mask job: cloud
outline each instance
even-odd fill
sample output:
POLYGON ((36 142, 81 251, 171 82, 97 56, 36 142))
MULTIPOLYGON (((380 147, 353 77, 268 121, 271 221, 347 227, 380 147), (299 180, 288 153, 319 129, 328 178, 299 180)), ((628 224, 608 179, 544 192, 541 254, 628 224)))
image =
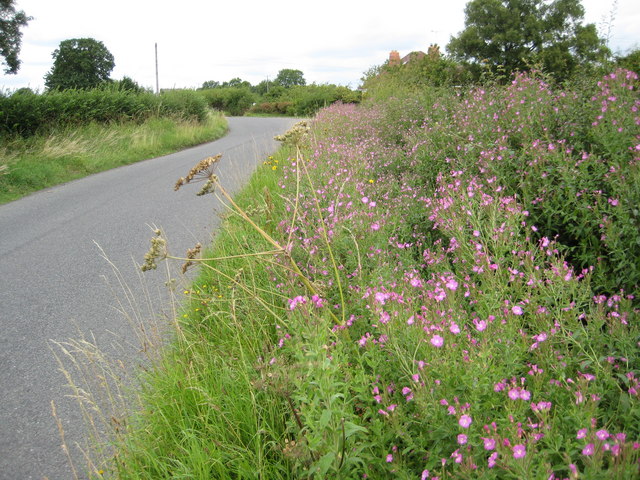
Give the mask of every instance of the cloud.
MULTIPOLYGON (((357 86, 364 72, 386 60, 390 50, 399 50, 402 56, 414 50, 426 50, 431 43, 438 43, 443 50, 452 35, 458 34, 464 27, 464 0, 433 1, 397 0, 383 3, 366 1, 325 0, 321 3, 302 3, 297 0, 214 2, 207 0, 186 0, 180 3, 157 0, 111 0, 107 2, 92 2, 85 0, 17 0, 17 7, 34 17, 23 33, 22 66, 17 76, 0 76, 0 87, 13 89, 25 86, 43 89, 43 78, 52 65, 52 53, 63 39, 90 37, 102 41, 115 57, 116 66, 112 78, 130 77, 145 86, 155 87, 155 59, 154 44, 158 44, 160 87, 196 87, 208 80, 226 81, 237 76, 256 84, 268 77, 273 78, 281 68, 302 69, 308 82, 329 83, 357 86)), ((611 23, 611 5, 600 0, 583 0, 587 21, 597 23, 601 29, 611 24, 611 49, 624 52, 637 43, 640 20, 640 3, 635 0, 619 0, 615 17, 611 23)))

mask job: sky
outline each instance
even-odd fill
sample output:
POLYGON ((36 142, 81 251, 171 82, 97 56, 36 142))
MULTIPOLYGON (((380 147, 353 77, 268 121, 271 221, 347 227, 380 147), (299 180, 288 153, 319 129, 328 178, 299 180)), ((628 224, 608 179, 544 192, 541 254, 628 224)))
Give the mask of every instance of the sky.
MULTIPOLYGON (((412 51, 426 51, 431 44, 439 44, 443 52, 450 38, 464 29, 464 10, 467 0, 397 0, 386 2, 378 0, 324 0, 320 2, 305 2, 297 0, 137 0, 16 0, 16 7, 34 18, 22 31, 21 67, 17 75, 7 75, 0 69, 0 89, 5 92, 27 87, 40 92, 44 91, 44 77, 53 65, 52 53, 64 39, 91 38, 102 41, 115 58, 115 67, 111 75, 112 79, 131 78, 144 87, 156 89, 155 45, 157 44, 159 88, 196 88, 210 80, 222 82, 238 77, 255 85, 266 79, 274 79, 281 69, 301 69, 307 83, 330 83, 357 88, 364 73, 372 67, 384 63, 391 50, 398 50, 402 56, 412 51)), ((609 46, 616 53, 624 53, 640 46, 640 0, 581 0, 585 10, 585 23, 595 23, 602 37, 609 38, 609 46)))

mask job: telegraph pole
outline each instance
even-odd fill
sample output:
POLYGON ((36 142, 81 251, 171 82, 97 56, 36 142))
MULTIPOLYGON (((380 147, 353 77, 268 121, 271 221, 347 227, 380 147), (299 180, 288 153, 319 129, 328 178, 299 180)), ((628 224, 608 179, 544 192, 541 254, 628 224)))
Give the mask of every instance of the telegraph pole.
POLYGON ((155 63, 156 83, 156 93, 159 94, 159 88, 158 69, 158 46, 156 41, 155 46, 155 63))

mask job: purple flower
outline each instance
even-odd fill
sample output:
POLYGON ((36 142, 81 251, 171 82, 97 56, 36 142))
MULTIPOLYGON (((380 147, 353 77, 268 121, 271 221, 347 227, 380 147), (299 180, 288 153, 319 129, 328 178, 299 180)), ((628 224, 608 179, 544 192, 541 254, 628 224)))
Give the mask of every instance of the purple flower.
POLYGON ((518 315, 522 315, 524 312, 522 308, 520 306, 516 305, 517 306, 513 306, 512 309, 511 308, 513 314, 518 315))
POLYGON ((464 428, 469 428, 472 422, 473 421, 471 416, 466 414, 464 414, 460 417, 459 421, 459 425, 464 428))
POLYGON ((388 454, 386 458, 386 462, 389 463, 393 462, 393 456, 392 454, 388 454))
POLYGON ((508 395, 511 400, 518 400, 520 397, 520 390, 518 386, 517 388, 513 388, 509 390, 508 395))
POLYGON ((493 468, 496 464, 496 461, 498 457, 498 452, 495 452, 491 454, 488 459, 488 466, 489 468, 493 468))
POLYGON ((495 439, 491 438, 484 438, 483 436, 484 448, 484 449, 490 451, 495 449, 496 443, 495 439))
POLYGON ((524 458, 526 455, 526 449, 524 445, 520 444, 514 446, 512 450, 513 452, 513 457, 516 459, 524 458))
POLYGON ((447 288, 453 291, 455 291, 458 287, 458 282, 453 278, 449 278, 445 285, 447 288))
POLYGON ((458 444, 463 445, 467 443, 468 439, 467 435, 463 434, 459 434, 457 437, 457 440, 458 444))
POLYGON ((594 454, 595 452, 595 448, 593 443, 589 443, 583 448, 582 453, 582 454, 586 456, 590 456, 594 454))
POLYGON ((433 336, 430 341, 432 345, 438 348, 442 347, 444 343, 444 338, 437 334, 433 336))
POLYGON ((603 441, 609 438, 610 435, 609 434, 606 429, 601 429, 596 432, 596 436, 599 440, 603 441))
POLYGON ((576 437, 578 439, 582 439, 586 437, 587 433, 587 429, 585 428, 578 430, 576 437))

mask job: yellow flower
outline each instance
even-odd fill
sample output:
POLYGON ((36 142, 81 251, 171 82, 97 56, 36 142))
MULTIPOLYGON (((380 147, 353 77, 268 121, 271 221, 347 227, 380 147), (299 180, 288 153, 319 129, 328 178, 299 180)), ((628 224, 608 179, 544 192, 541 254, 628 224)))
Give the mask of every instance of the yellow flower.
POLYGON ((273 167, 272 165, 272 169, 274 172, 277 168, 277 167, 275 164, 273 167))
POLYGON ((374 180, 373 179, 369 179, 369 183, 372 184, 374 183, 374 180))

